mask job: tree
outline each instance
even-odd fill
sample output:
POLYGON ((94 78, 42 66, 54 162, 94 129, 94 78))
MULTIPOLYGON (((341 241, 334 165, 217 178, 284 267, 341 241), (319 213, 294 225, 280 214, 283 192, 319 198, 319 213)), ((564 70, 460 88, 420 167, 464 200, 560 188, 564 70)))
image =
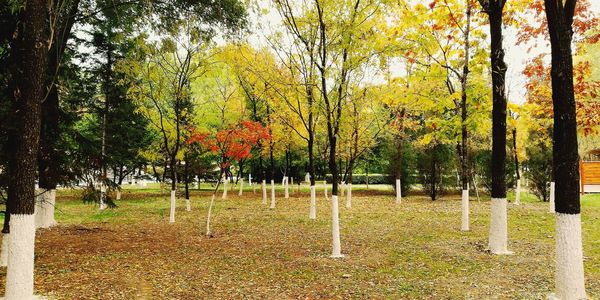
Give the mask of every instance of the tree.
MULTIPOLYGON (((268 129, 264 127, 259 122, 243 121, 233 127, 218 131, 212 138, 209 134, 192 131, 192 133, 187 141, 188 144, 201 144, 215 154, 220 171, 219 179, 232 164, 232 161, 238 161, 238 163, 251 157, 251 149, 260 142, 265 142, 272 139, 268 129)), ((213 192, 213 197, 209 206, 207 221, 207 228, 206 235, 211 237, 210 220, 215 196, 213 192)))
POLYGON ((7 221, 10 227, 11 236, 9 240, 9 253, 6 280, 5 299, 29 299, 33 297, 34 252, 35 230, 34 207, 37 152, 39 141, 41 118, 41 105, 46 96, 46 79, 48 47, 52 38, 48 36, 50 27, 46 17, 49 7, 46 1, 30 0, 23 6, 14 7, 19 13, 19 22, 16 30, 13 34, 11 58, 12 67, 11 74, 11 82, 13 113, 13 117, 10 121, 14 124, 9 133, 8 142, 9 159, 8 168, 8 182, 7 221))
POLYGON ((556 185, 555 205, 556 217, 556 297, 563 299, 579 299, 586 298, 584 282, 583 256, 581 230, 579 184, 579 159, 577 137, 577 129, 576 106, 573 79, 573 66, 571 45, 573 34, 573 21, 577 0, 556 1, 544 0, 545 8, 552 52, 551 57, 552 98, 553 102, 554 118, 553 147, 553 168, 556 185))
POLYGON ((510 254, 507 248, 508 240, 506 187, 505 172, 506 150, 506 136, 507 102, 505 92, 505 76, 507 68, 504 57, 502 29, 503 23, 503 12, 506 0, 479 0, 484 12, 488 15, 490 28, 491 47, 490 54, 492 81, 493 108, 492 113, 493 126, 492 129, 492 156, 491 160, 492 182, 491 198, 492 196, 489 242, 488 246, 490 251, 495 254, 510 254))

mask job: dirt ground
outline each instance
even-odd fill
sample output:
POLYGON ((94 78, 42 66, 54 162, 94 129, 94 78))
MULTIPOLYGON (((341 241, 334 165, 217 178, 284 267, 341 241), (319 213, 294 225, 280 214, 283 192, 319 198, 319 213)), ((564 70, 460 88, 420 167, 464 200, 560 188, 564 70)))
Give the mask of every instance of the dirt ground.
MULTIPOLYGON (((330 203, 319 194, 318 220, 308 220, 308 193, 295 193, 288 199, 278 198, 276 209, 270 210, 260 202, 260 194, 249 191, 241 198, 233 191, 227 200, 217 199, 213 222, 214 238, 205 237, 204 233, 209 195, 197 192, 192 195, 192 212, 186 212, 184 200, 178 200, 177 223, 168 224, 168 200, 166 194, 125 191, 118 208, 101 212, 65 192, 59 193, 57 208, 58 227, 38 231, 36 242, 35 292, 56 299, 544 299, 553 290, 553 235, 554 217, 547 212, 547 203, 529 202, 519 206, 509 205, 509 247, 515 254, 507 256, 494 256, 485 251, 487 245, 489 198, 471 202, 471 232, 460 232, 460 200, 458 196, 447 197, 435 202, 420 196, 406 197, 401 205, 393 205, 394 195, 379 192, 354 191, 351 209, 345 207, 345 197, 340 199, 342 246, 345 259, 331 259, 330 203)), ((600 204, 583 206, 584 248, 588 297, 600 298, 600 204)), ((0 268, 0 294, 4 293, 6 268, 0 268)))

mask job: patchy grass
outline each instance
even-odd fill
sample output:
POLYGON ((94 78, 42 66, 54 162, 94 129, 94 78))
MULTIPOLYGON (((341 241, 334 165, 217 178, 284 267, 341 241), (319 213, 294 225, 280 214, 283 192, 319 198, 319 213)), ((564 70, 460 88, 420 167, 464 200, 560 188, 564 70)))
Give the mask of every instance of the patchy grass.
MULTIPOLYGON (((217 199, 213 217, 214 238, 205 237, 204 232, 209 195, 208 191, 192 191, 192 212, 185 212, 184 200, 178 200, 177 223, 168 224, 168 194, 157 189, 137 190, 126 189, 117 209, 99 212, 95 206, 82 204, 74 192, 60 191, 57 206, 58 227, 38 231, 36 245, 36 291, 55 299, 310 299, 419 298, 444 299, 467 298, 479 299, 496 298, 541 299, 551 292, 553 284, 554 218, 547 211, 547 205, 523 194, 521 206, 509 205, 509 248, 516 254, 508 256, 495 256, 486 252, 489 212, 489 196, 471 202, 471 232, 460 232, 460 196, 448 196, 434 202, 422 196, 409 197, 399 206, 393 205, 394 195, 384 189, 375 191, 355 190, 351 209, 345 209, 345 197, 340 197, 342 249, 347 258, 331 260, 330 203, 319 192, 317 221, 308 220, 308 189, 293 193, 290 199, 278 198, 276 210, 261 205, 259 188, 254 195, 249 188, 242 198, 232 191, 228 200, 217 199)), ((600 195, 583 197, 583 228, 587 287, 589 296, 600 298, 600 195)), ((3 293, 6 269, 0 270, 0 293, 3 293)))

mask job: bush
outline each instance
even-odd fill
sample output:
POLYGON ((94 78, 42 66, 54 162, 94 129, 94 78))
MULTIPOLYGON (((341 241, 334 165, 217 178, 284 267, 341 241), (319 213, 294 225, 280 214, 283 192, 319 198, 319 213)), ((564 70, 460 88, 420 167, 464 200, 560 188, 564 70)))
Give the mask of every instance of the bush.
MULTIPOLYGON (((395 178, 391 175, 385 174, 369 174, 368 177, 369 180, 369 184, 392 184, 395 178)), ((365 174, 353 174, 352 177, 352 183, 355 184, 366 184, 367 182, 367 175, 365 174)), ((332 175, 327 173, 326 178, 327 183, 332 183, 332 175)))
POLYGON ((452 178, 452 172, 454 169, 455 157, 453 147, 449 145, 441 144, 436 144, 418 152, 417 157, 417 164, 419 172, 419 180, 422 184, 426 193, 434 200, 436 200, 437 196, 445 193, 450 182, 455 182, 444 178, 452 178), (435 181, 433 178, 435 174, 435 181))
POLYGON ((529 180, 531 192, 539 199, 545 202, 549 200, 549 183, 552 179, 552 153, 550 145, 542 140, 538 140, 537 143, 531 143, 532 146, 526 147, 526 152, 528 159, 523 163, 524 167, 524 174, 529 180))
MULTIPOLYGON (((473 175, 479 175, 481 179, 476 183, 482 187, 488 192, 486 193, 491 193, 492 179, 491 164, 492 150, 479 150, 472 153, 472 161, 474 173, 473 175)), ((505 163, 506 181, 507 189, 514 188, 516 185, 516 173, 514 161, 514 157, 511 155, 510 151, 507 151, 507 158, 505 163)))

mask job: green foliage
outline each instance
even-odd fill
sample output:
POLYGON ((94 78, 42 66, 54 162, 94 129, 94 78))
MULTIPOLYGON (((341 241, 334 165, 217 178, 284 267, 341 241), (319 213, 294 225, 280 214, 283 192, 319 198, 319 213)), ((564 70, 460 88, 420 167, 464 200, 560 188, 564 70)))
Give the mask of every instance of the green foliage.
MULTIPOLYGON (((491 150, 485 149, 478 149, 472 152, 471 160, 472 168, 477 176, 479 176, 480 180, 478 180, 477 184, 484 188, 488 193, 491 193, 492 176, 491 169, 491 150)), ((512 188, 516 186, 516 172, 515 168, 514 159, 510 154, 510 153, 507 149, 507 159, 505 163, 506 177, 506 182, 507 188, 512 188)))
POLYGON ((537 198, 543 201, 549 201, 549 184, 552 179, 552 148, 550 142, 546 137, 547 133, 545 132, 531 131, 525 149, 528 158, 523 163, 525 171, 525 176, 529 181, 530 188, 537 198))
POLYGON ((452 178, 454 177, 456 168, 456 155, 454 149, 451 145, 443 144, 433 144, 418 152, 417 156, 418 180, 423 186, 426 193, 434 200, 440 195, 446 193, 455 182, 452 178))

